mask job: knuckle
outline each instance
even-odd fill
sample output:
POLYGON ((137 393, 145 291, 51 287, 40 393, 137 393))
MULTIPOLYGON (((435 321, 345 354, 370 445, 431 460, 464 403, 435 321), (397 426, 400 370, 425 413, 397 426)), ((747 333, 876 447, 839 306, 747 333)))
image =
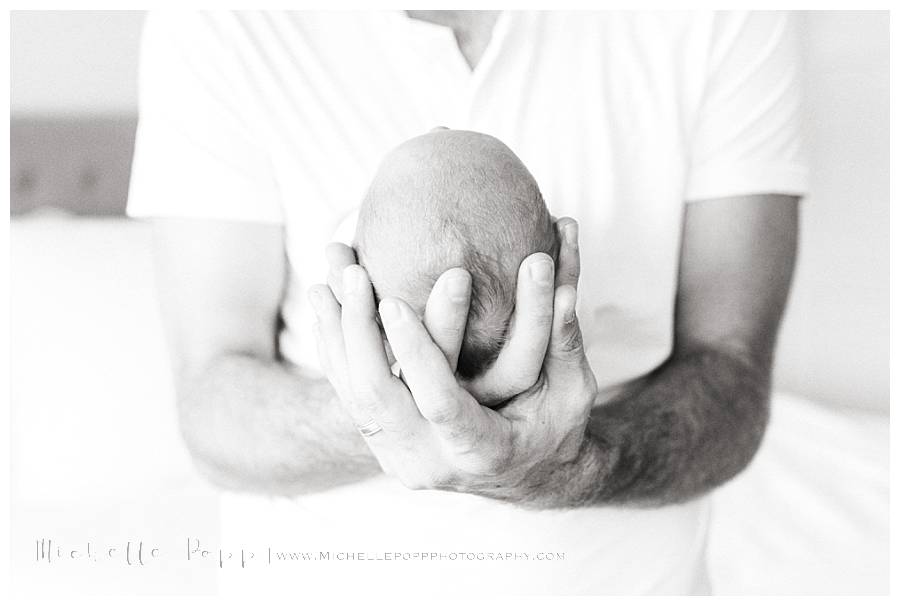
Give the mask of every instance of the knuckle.
POLYGON ((482 473, 489 476, 496 476, 501 474, 509 468, 509 455, 499 450, 494 451, 483 457, 480 466, 482 473))
POLYGON ((456 456, 468 456, 476 453, 479 446, 479 441, 470 432, 464 431, 454 431, 449 434, 450 443, 449 452, 456 456))
POLYGON ((557 346, 556 348, 559 353, 571 355, 581 353, 583 350, 583 340, 581 332, 577 327, 577 326, 570 330, 564 330, 558 339, 557 346))
POLYGON ((579 277, 580 273, 577 267, 567 266, 562 273, 563 282, 567 284, 574 284, 578 282, 579 277))
POLYGON ((451 407, 447 406, 440 406, 429 410, 428 415, 428 420, 435 424, 442 425, 451 424, 458 419, 458 412, 451 407))
POLYGON ((553 315, 551 307, 541 306, 533 310, 531 323, 535 328, 543 330, 547 329, 552 325, 553 315))
POLYGON ((440 393, 432 399, 432 403, 428 408, 427 418, 433 423, 438 424, 453 424, 459 420, 461 413, 460 407, 455 399, 449 393, 440 393))
POLYGON ((476 428, 469 423, 449 426, 444 433, 446 440, 445 448, 454 456, 469 456, 477 453, 483 442, 476 428))
POLYGON ((464 329, 454 326, 440 326, 435 331, 436 335, 440 337, 441 341, 446 342, 455 342, 459 340, 463 333, 464 329))
POLYGON ((477 459, 475 459, 474 469, 478 475, 486 477, 496 477, 504 474, 510 469, 514 454, 514 449, 512 443, 506 439, 500 442, 495 442, 486 448, 482 445, 477 454, 477 459))

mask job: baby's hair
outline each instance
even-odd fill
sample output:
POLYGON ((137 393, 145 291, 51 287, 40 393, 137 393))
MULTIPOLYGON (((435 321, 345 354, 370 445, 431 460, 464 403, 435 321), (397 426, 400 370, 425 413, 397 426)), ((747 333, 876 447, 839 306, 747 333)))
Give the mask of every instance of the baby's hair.
POLYGON ((369 188, 360 212, 355 242, 359 262, 369 271, 377 297, 399 296, 421 311, 439 275, 453 267, 464 267, 473 278, 469 313, 457 370, 467 380, 479 376, 495 362, 506 341, 514 308, 519 265, 528 255, 542 251, 556 261, 559 246, 554 225, 535 180, 515 154, 498 139, 479 133, 444 130, 412 139, 389 153, 369 188), (399 259, 415 259, 416 270, 404 273, 395 270, 399 259))
MULTIPOLYGON (((482 374, 495 363, 508 337, 510 317, 515 307, 515 296, 517 285, 518 265, 525 259, 498 259, 497 254, 502 255, 504 251, 480 251, 473 248, 466 248, 464 255, 463 267, 472 275, 472 288, 467 328, 460 353, 457 370, 461 377, 471 379, 482 374), (514 265, 515 272, 510 277, 510 270, 514 265)), ((543 252, 549 255, 556 264, 559 244, 548 213, 546 220, 550 228, 539 230, 540 240, 532 243, 534 247, 528 254, 543 252)))

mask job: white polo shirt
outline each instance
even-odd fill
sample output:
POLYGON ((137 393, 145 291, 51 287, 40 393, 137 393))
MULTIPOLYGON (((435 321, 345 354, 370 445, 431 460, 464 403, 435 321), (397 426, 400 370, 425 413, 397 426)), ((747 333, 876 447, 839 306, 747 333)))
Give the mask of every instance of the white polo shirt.
MULTIPOLYGON (((290 269, 279 345, 286 358, 315 372, 319 366, 310 330, 314 318, 304 292, 325 277, 324 247, 353 217, 380 158, 392 147, 437 125, 486 132, 506 142, 533 173, 554 216, 574 216, 581 225, 582 274, 578 310, 591 363, 604 394, 656 368, 670 355, 682 216, 689 201, 753 193, 804 194, 807 176, 800 143, 798 61, 790 19, 780 13, 502 12, 480 64, 471 72, 450 29, 390 13, 234 13, 149 15, 144 38, 140 82, 141 111, 128 212, 135 217, 188 217, 281 224, 285 230, 290 269)), ((681 593, 695 590, 706 529, 707 500, 649 511, 603 507, 536 513, 471 495, 410 491, 382 476, 353 486, 293 499, 226 498, 224 520, 226 537, 259 543, 268 535, 298 551, 358 551, 357 546, 391 552, 528 553, 531 559, 452 559, 306 562, 293 567, 274 564, 226 577, 253 587, 256 581, 295 595, 335 585, 365 594, 374 590, 545 593, 681 593), (539 553, 565 554, 562 559, 536 559, 539 553)))

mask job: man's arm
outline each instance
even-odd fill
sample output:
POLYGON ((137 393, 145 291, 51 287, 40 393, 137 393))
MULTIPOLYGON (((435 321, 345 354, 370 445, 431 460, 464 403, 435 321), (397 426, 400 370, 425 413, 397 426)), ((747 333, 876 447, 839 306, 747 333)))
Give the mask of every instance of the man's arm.
POLYGON ((592 411, 579 472, 569 476, 577 484, 564 490, 578 501, 658 505, 688 500, 719 486, 746 467, 760 444, 768 419, 771 368, 777 333, 792 277, 797 237, 798 201, 794 196, 763 195, 694 202, 686 207, 677 299, 673 353, 668 361, 619 398, 592 411))
MULTIPOLYGON (((363 267, 346 267, 343 278, 356 285, 339 305, 327 288, 317 307, 323 342, 347 346, 329 357, 331 367, 343 370, 330 376, 342 385, 343 403, 360 419, 373 419, 383 430, 367 439, 385 469, 409 487, 474 493, 536 509, 622 504, 659 506, 694 498, 727 481, 747 465, 757 450, 767 423, 772 354, 793 271, 797 231, 797 197, 758 195, 693 202, 686 210, 675 317, 674 348, 668 361, 613 402, 596 407, 597 384, 586 355, 575 310, 575 288, 569 283, 555 288, 547 351, 538 383, 497 410, 484 409, 458 384, 447 361, 413 311, 402 300, 385 298, 378 311, 392 349, 404 372, 405 382, 395 379, 383 358, 371 287, 363 267), (349 384, 342 376, 356 377, 349 384)), ((553 290, 554 284, 542 282, 523 292, 535 301, 540 289, 553 290)))
POLYGON ((216 484, 230 489, 285 494, 312 492, 340 484, 357 481, 380 472, 380 468, 325 378, 314 376, 278 358, 276 335, 286 269, 282 228, 270 225, 200 220, 157 219, 154 224, 158 287, 175 370, 177 399, 182 435, 199 468, 216 484))

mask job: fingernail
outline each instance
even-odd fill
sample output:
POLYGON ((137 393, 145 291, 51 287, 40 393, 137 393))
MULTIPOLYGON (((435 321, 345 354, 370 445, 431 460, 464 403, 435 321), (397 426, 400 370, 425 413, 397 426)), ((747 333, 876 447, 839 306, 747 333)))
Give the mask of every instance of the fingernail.
POLYGON ((469 283, 469 276, 465 274, 460 274, 449 278, 447 282, 447 297, 453 302, 458 303, 462 303, 466 301, 468 297, 470 288, 469 283))
POLYGON ((394 301, 390 299, 386 299, 381 302, 379 312, 383 323, 389 323, 398 320, 401 312, 398 304, 394 301))
POLYGON ((553 277, 553 263, 547 260, 543 260, 532 263, 529 267, 529 274, 533 281, 543 286, 551 285, 553 277))
POLYGON ((571 223, 565 227, 565 235, 566 243, 572 246, 577 246, 578 227, 577 223, 571 223))

